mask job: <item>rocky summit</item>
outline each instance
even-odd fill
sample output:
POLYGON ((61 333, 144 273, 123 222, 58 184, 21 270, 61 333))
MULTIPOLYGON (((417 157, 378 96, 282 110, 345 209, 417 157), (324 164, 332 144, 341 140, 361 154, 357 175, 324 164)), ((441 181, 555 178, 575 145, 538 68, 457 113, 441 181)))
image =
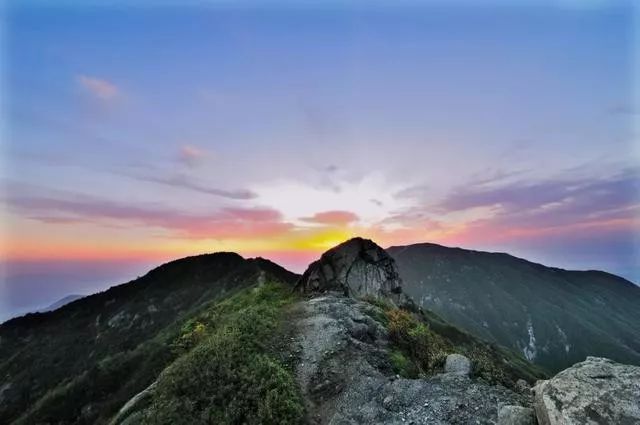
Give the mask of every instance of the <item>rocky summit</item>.
POLYGON ((356 297, 371 296, 399 300, 401 292, 401 281, 395 261, 380 247, 371 240, 360 238, 353 238, 324 253, 319 260, 311 264, 300 279, 297 286, 300 291, 306 293, 320 293, 328 291, 338 291, 347 296, 356 297))

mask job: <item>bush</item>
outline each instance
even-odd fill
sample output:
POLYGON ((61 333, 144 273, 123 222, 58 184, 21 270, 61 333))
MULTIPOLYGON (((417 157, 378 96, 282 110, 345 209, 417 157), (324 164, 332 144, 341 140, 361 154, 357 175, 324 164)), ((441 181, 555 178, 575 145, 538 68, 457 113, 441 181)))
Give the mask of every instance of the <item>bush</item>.
POLYGON ((431 335, 428 328, 425 324, 419 322, 409 313, 403 310, 398 309, 388 310, 387 315, 389 320, 388 327, 389 334, 391 341, 411 359, 418 373, 425 373, 430 370, 431 347, 431 335))
POLYGON ((417 377, 419 372, 416 368, 413 362, 404 355, 402 351, 396 350, 392 350, 389 357, 393 368, 394 372, 402 377, 411 378, 417 377))
POLYGON ((291 299, 285 288, 269 284, 243 292, 218 305, 203 315, 199 320, 216 319, 216 323, 203 324, 203 329, 215 328, 197 346, 181 357, 160 376, 152 403, 145 416, 145 422, 151 424, 198 424, 202 423, 229 424, 291 424, 300 423, 304 414, 302 402, 291 372, 270 351, 271 342, 276 338, 283 305, 291 299))

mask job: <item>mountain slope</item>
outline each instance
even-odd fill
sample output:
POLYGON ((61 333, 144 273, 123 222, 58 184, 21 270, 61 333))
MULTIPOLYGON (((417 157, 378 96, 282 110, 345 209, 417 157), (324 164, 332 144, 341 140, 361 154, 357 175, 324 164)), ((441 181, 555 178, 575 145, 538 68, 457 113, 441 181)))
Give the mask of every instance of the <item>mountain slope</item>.
POLYGON ((389 247, 388 252, 397 262, 405 293, 410 296, 422 307, 438 314, 448 321, 484 339, 498 343, 523 354, 527 359, 552 371, 557 371, 579 361, 590 355, 608 357, 624 363, 640 364, 640 289, 625 279, 603 272, 591 271, 568 271, 536 264, 504 254, 480 252, 429 244, 389 247))
POLYGON ((149 385, 178 354, 172 345, 180 334, 182 324, 212 301, 223 299, 240 290, 269 279, 292 285, 298 276, 264 259, 245 259, 234 253, 217 253, 186 258, 168 263, 131 282, 111 288, 107 291, 74 301, 52 312, 31 314, 10 320, 0 326, 0 423, 10 423, 22 415, 22 423, 105 423, 126 401, 149 385))
POLYGON ((480 340, 444 322, 432 313, 421 310, 402 296, 399 278, 393 281, 393 291, 387 291, 390 277, 398 278, 394 260, 372 241, 357 239, 336 247, 309 268, 347 272, 324 274, 316 287, 313 272, 300 277, 264 259, 245 259, 234 253, 218 253, 182 259, 160 266, 139 279, 75 301, 53 312, 29 314, 0 325, 0 424, 143 424, 328 423, 335 419, 397 421, 409 416, 419 423, 441 423, 463 411, 468 420, 480 415, 496 420, 496 400, 530 405, 531 395, 519 389, 518 380, 533 382, 546 374, 517 355, 480 340), (472 361, 468 376, 452 379, 441 377, 446 357, 453 353, 464 354, 472 361), (391 412, 378 391, 382 384, 390 394, 397 392, 412 413, 391 412), (424 404, 425 391, 433 398, 435 409, 424 404), (367 413, 353 406, 366 405, 367 413))

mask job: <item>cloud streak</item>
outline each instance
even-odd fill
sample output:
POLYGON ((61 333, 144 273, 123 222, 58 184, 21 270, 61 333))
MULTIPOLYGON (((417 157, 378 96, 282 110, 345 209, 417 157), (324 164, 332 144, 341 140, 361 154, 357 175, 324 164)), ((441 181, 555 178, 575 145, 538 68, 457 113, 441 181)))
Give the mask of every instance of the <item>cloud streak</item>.
POLYGON ((283 221, 280 212, 267 208, 224 208, 209 214, 192 214, 155 205, 136 206, 126 205, 92 197, 77 195, 64 198, 36 194, 34 195, 13 195, 4 199, 9 206, 29 218, 47 223, 65 224, 80 223, 92 223, 105 225, 120 224, 134 224, 165 229, 174 236, 192 238, 231 239, 266 237, 279 235, 292 229, 292 225, 283 221))
POLYGON ((185 175, 162 176, 142 175, 126 175, 140 181, 144 181, 182 189, 186 189, 210 195, 236 200, 248 200, 256 198, 257 196, 254 192, 245 189, 233 190, 228 190, 210 187, 194 181, 185 175))
POLYGON ((608 219, 621 216, 630 217, 632 213, 640 204, 640 171, 636 169, 627 169, 609 176, 584 178, 561 178, 535 182, 518 181, 506 185, 489 187, 483 184, 470 185, 455 191, 436 206, 436 212, 447 213, 457 212, 477 208, 495 209, 495 218, 506 225, 526 225, 530 227, 540 227, 571 224, 598 219, 608 219))

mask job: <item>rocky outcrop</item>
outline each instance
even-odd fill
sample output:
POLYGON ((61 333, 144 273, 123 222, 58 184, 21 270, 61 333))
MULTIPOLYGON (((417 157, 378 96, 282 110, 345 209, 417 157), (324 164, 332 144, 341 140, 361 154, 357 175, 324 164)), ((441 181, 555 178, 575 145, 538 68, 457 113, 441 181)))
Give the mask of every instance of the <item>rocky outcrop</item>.
POLYGON ((394 300, 400 300, 401 295, 401 281, 395 261, 380 247, 370 240, 361 238, 353 238, 324 253, 321 258, 310 265, 297 284, 297 290, 306 293, 323 293, 329 291, 339 291, 348 296, 355 297, 371 296, 376 297, 384 297, 394 300))
POLYGON ((529 395, 519 394, 501 386, 490 385, 463 375, 448 373, 417 379, 403 379, 394 373, 389 357, 390 349, 387 329, 371 317, 379 317, 383 312, 371 304, 335 294, 328 294, 307 300, 296 305, 291 320, 297 322, 298 334, 294 342, 296 378, 305 401, 310 424, 422 424, 427 425, 497 423, 498 405, 530 405, 531 401, 529 395))
POLYGON ((574 365, 558 374, 550 380, 541 381, 534 387, 536 416, 540 425, 617 424, 640 424, 640 367, 620 364, 604 358, 587 357, 586 361, 574 365))

